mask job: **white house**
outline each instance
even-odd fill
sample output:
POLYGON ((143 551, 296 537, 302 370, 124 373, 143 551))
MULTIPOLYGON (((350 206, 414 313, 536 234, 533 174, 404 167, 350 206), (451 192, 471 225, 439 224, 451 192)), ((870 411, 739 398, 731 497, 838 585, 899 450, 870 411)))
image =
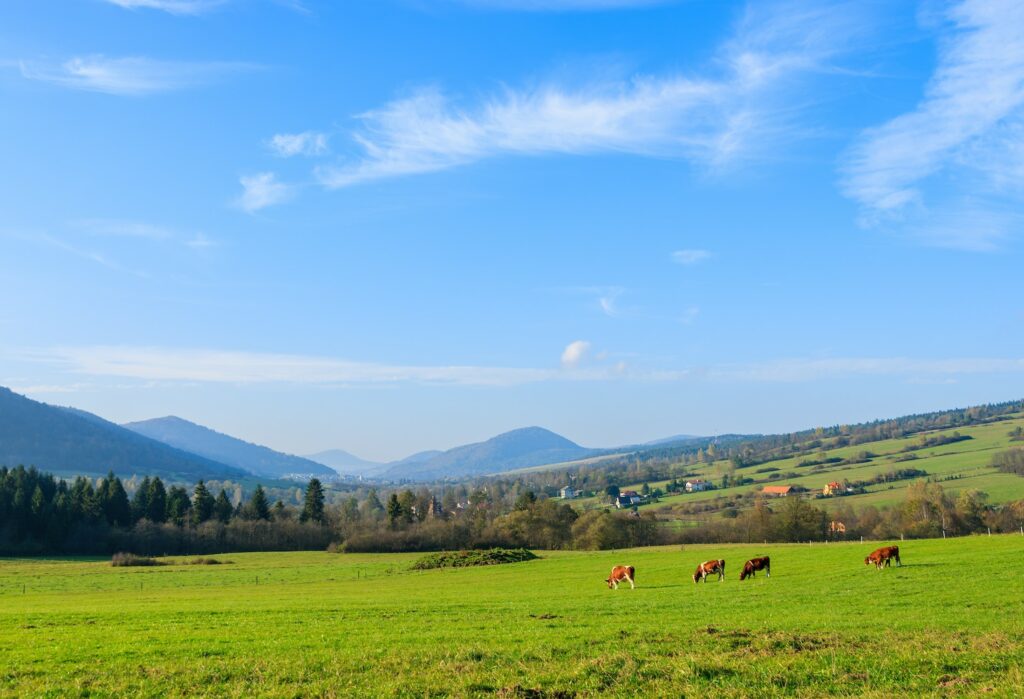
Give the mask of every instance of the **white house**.
POLYGON ((709 489, 710 485, 707 481, 697 479, 685 482, 685 488, 687 492, 699 492, 709 489))
POLYGON ((573 499, 580 496, 580 491, 573 489, 572 486, 565 486, 560 490, 560 494, 562 499, 573 499))

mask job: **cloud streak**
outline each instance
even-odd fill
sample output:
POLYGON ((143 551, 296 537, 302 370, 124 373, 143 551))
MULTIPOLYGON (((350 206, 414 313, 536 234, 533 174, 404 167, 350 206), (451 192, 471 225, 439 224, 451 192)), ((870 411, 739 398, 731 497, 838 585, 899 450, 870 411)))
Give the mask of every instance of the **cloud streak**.
POLYGON ((916 236, 941 245, 974 249, 990 249, 1021 222, 1012 209, 1020 203, 1019 190, 1007 202, 1007 184, 1016 181, 1024 169, 1024 28, 1024 4, 1010 0, 964 0, 947 6, 936 71, 930 78, 923 97, 916 108, 864 133, 847 155, 843 167, 842 189, 846 195, 861 205, 865 224, 899 226, 916 236), (957 188, 950 194, 942 176, 957 179, 957 188), (937 207, 930 200, 943 200, 937 207))
POLYGON ((645 157, 676 158, 716 167, 733 162, 786 131, 794 106, 786 102, 793 82, 810 74, 829 70, 829 62, 843 51, 866 23, 850 4, 820 5, 786 3, 771 13, 751 9, 741 22, 735 35, 720 48, 710 68, 697 75, 640 76, 573 87, 557 84, 502 90, 475 104, 462 104, 437 88, 422 88, 405 97, 358 115, 363 127, 352 135, 363 157, 317 170, 319 181, 328 188, 341 188, 375 180, 441 171, 500 156, 581 155, 621 152, 645 157))
POLYGON ((669 369, 632 367, 622 363, 581 367, 591 348, 590 342, 580 340, 569 344, 563 352, 560 368, 494 367, 463 365, 427 366, 401 365, 302 355, 200 349, 118 346, 61 347, 17 352, 7 356, 18 361, 55 366, 78 377, 103 377, 144 381, 247 384, 274 383, 345 385, 413 383, 436 385, 505 387, 552 381, 596 381, 627 380, 649 382, 703 381, 737 383, 791 383, 873 377, 901 377, 909 381, 943 381, 966 375, 1024 375, 1024 358, 985 358, 918 359, 902 357, 793 358, 752 363, 669 369))
POLYGON ((225 4, 225 0, 106 0, 111 4, 130 10, 143 9, 154 9, 177 15, 196 15, 203 14, 225 4))
POLYGON ((536 12, 596 11, 623 9, 636 9, 671 4, 678 0, 455 0, 464 5, 482 9, 489 9, 536 12))
POLYGON ((72 58, 60 64, 25 61, 18 62, 23 78, 49 83, 71 89, 123 96, 142 96, 200 86, 218 81, 228 74, 254 68, 249 64, 229 62, 197 62, 165 61, 142 57, 129 57, 113 58, 101 55, 93 55, 72 58))

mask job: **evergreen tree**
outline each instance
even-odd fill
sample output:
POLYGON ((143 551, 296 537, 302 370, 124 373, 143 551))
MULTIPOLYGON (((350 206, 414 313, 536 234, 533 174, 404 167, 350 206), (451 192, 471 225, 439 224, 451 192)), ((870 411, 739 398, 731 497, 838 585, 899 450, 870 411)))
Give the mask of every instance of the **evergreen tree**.
POLYGON ((322 524, 325 522, 324 508, 324 491, 321 483, 317 478, 312 478, 309 482, 306 489, 304 506, 300 517, 300 521, 305 522, 310 521, 322 524))
POLYGON ((288 518, 288 513, 285 508, 284 503, 278 498, 273 507, 273 519, 276 521, 283 521, 288 518))
POLYGON ((229 500, 225 490, 222 488, 214 503, 214 515, 217 520, 225 524, 229 522, 234 512, 234 508, 229 500))
POLYGON ((250 515, 252 519, 259 520, 270 520, 271 516, 269 503, 265 491, 261 485, 257 485, 249 504, 250 515))
POLYGON ((101 485, 101 493, 102 505, 107 522, 115 526, 121 527, 128 526, 132 519, 132 508, 122 483, 111 470, 101 485))
POLYGON ((412 523, 414 516, 414 508, 416 501, 416 496, 412 491, 407 489, 402 492, 397 498, 401 508, 401 516, 405 523, 412 523))
POLYGON ((191 502, 185 489, 179 486, 172 486, 167 497, 167 511, 166 520, 178 526, 184 526, 186 520, 189 514, 191 507, 191 502))
POLYGON ((202 480, 199 480, 195 487, 193 495, 193 501, 192 520, 194 524, 198 525, 214 517, 216 502, 202 480))
POLYGON ((141 482, 136 489, 132 502, 132 517, 135 522, 148 516, 149 506, 149 491, 151 487, 151 479, 147 476, 141 482))
POLYGON ((147 505, 146 518, 155 523, 162 523, 166 521, 167 509, 167 494, 160 477, 156 477, 150 482, 147 494, 147 505))
POLYGON ((398 523, 403 520, 403 513, 402 506, 399 501, 397 494, 392 493, 388 501, 386 509, 387 517, 389 524, 392 528, 397 528, 398 523))

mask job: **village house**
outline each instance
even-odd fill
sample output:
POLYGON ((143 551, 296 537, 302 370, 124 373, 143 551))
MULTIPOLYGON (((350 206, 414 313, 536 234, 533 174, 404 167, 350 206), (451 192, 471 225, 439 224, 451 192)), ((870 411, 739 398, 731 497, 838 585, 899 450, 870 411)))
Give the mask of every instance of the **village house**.
POLYGON ((795 492, 794 487, 789 485, 781 486, 770 485, 764 487, 761 492, 765 495, 777 497, 785 497, 795 492))
POLYGON ((628 490, 626 491, 622 491, 616 499, 615 504, 618 509, 629 508, 641 504, 645 501, 645 497, 632 490, 628 490))
POLYGON ((823 495, 827 497, 835 496, 844 494, 847 492, 848 488, 839 482, 830 482, 822 490, 823 495))
POLYGON ((685 488, 687 492, 699 492, 707 490, 711 487, 709 482, 699 479, 697 479, 685 482, 685 488))
POLYGON ((565 486, 559 491, 562 499, 572 499, 576 498, 580 496, 580 491, 576 490, 571 486, 565 486))

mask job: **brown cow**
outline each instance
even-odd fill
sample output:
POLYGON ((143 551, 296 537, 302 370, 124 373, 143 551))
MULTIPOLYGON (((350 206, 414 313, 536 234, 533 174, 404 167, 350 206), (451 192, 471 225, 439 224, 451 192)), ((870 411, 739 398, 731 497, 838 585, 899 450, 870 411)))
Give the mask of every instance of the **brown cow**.
POLYGON ((879 548, 874 551, 867 557, 864 560, 865 565, 869 565, 874 564, 877 570, 881 570, 885 566, 890 566, 892 559, 896 561, 897 566, 901 566, 901 563, 898 546, 888 546, 879 548))
POLYGON ((625 580, 629 582, 631 589, 635 589, 635 568, 632 566, 614 566, 612 570, 609 578, 605 581, 610 589, 617 589, 619 583, 625 580))
POLYGON ((770 578, 770 557, 766 556, 748 560, 744 565, 739 579, 742 581, 748 577, 755 577, 755 571, 765 570, 766 576, 770 578))
POLYGON ((700 564, 697 568, 693 576, 693 581, 697 583, 703 580, 706 584, 706 579, 708 575, 718 573, 719 581, 723 581, 725 576, 725 561, 722 559, 718 560, 710 560, 700 564))

